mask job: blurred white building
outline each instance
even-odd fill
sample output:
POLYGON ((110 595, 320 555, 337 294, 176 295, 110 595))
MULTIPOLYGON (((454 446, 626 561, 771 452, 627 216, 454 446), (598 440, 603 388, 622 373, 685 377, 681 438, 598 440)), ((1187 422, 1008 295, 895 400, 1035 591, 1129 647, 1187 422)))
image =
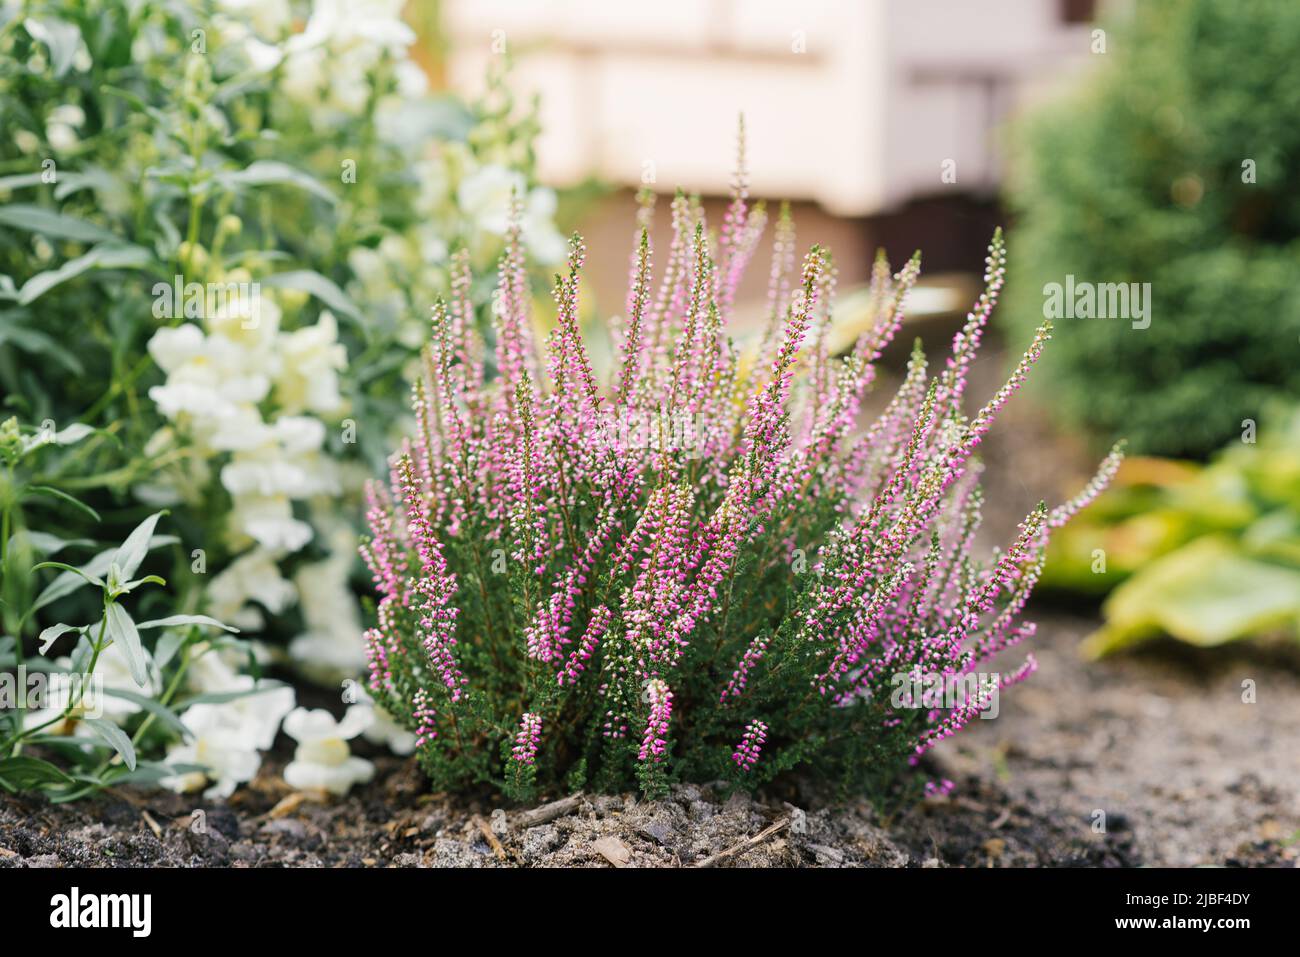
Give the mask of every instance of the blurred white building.
POLYGON ((617 184, 684 188, 714 195, 727 192, 737 113, 745 114, 754 194, 816 201, 834 215, 863 217, 896 208, 910 198, 951 192, 986 193, 999 179, 999 124, 1018 103, 1087 63, 1092 43, 1089 0, 662 0, 649 4, 600 0, 443 0, 453 87, 472 93, 481 89, 487 61, 505 46, 517 63, 516 87, 542 96, 541 175, 547 182, 568 186, 592 174, 617 184))

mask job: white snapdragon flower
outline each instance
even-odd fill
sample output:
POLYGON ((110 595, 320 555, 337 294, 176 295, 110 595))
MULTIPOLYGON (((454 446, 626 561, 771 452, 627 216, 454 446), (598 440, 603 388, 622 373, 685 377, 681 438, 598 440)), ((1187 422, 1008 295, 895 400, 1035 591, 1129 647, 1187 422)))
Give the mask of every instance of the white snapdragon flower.
MULTIPOLYGON (((346 114, 357 114, 364 110, 370 95, 369 74, 385 57, 398 64, 408 62, 407 49, 416 39, 414 32, 401 19, 402 0, 316 0, 303 32, 290 38, 286 46, 285 81, 282 87, 291 99, 307 104, 321 103, 346 114)), ((408 89, 414 88, 414 80, 407 71, 398 73, 398 82, 408 89)))
POLYGON ((289 649, 290 656, 306 676, 328 684, 356 674, 365 666, 364 648, 360 639, 363 629, 359 607, 349 586, 348 574, 356 548, 356 535, 344 530, 331 536, 329 544, 333 557, 301 568, 293 577, 299 593, 306 631, 293 639, 289 649))
POLYGON ((264 496, 251 494, 238 496, 228 517, 229 530, 237 539, 242 535, 246 535, 268 552, 295 552, 305 546, 313 536, 313 529, 309 524, 293 517, 292 502, 287 495, 264 496))
POLYGON ((182 771, 160 780, 162 786, 180 793, 197 791, 209 782, 213 782, 204 793, 207 798, 228 798, 240 784, 252 780, 260 767, 261 756, 236 717, 223 705, 199 703, 190 707, 180 718, 192 737, 191 742, 175 745, 167 751, 166 763, 173 766, 191 764, 204 766, 207 771, 182 771))
POLYGON ((293 584, 282 576, 273 554, 261 549, 254 549, 237 558, 226 568, 214 577, 207 590, 210 613, 218 619, 245 630, 256 631, 262 627, 263 615, 249 602, 256 602, 274 614, 282 611, 296 600, 297 592, 293 584))
POLYGON ((195 660, 188 675, 191 688, 201 693, 238 693, 239 697, 220 703, 198 703, 186 710, 180 719, 192 738, 169 749, 166 762, 171 765, 197 764, 205 766, 206 772, 191 771, 181 772, 163 779, 162 785, 178 792, 196 791, 210 781, 213 785, 204 792, 207 797, 229 797, 238 785, 252 779, 260 768, 262 751, 269 750, 284 718, 294 709, 296 702, 293 689, 287 685, 259 684, 252 676, 239 674, 214 651, 206 651, 195 660))
POLYGON ((299 329, 281 336, 276 346, 282 364, 275 378, 275 396, 281 408, 286 412, 308 411, 323 415, 338 413, 343 405, 339 384, 339 372, 345 368, 347 360, 346 349, 338 340, 337 320, 325 309, 315 325, 299 329))
POLYGON ((372 702, 370 706, 373 712, 373 721, 363 732, 363 738, 375 744, 386 747, 395 754, 405 756, 412 754, 416 748, 416 735, 398 723, 386 710, 372 702))
POLYGON ((510 202, 513 194, 523 199, 520 227, 523 239, 530 255, 539 263, 550 264, 562 261, 567 253, 567 243, 554 226, 553 220, 557 205, 555 193, 550 189, 539 187, 528 192, 523 174, 497 164, 486 164, 463 179, 457 191, 458 204, 465 215, 472 220, 479 232, 504 236, 509 228, 510 202))
POLYGON ((55 150, 63 152, 74 149, 80 141, 77 131, 85 121, 85 115, 81 107, 71 104, 63 104, 51 110, 46 125, 46 139, 55 150))
POLYGON ((368 782, 373 777, 374 767, 370 762, 351 755, 348 741, 360 734, 374 719, 372 709, 365 705, 352 705, 338 722, 326 710, 297 708, 284 719, 284 731, 299 742, 293 761, 285 768, 284 777, 289 786, 299 789, 323 789, 337 795, 346 794, 353 784, 368 782))
POLYGON ((529 193, 524 208, 521 223, 522 236, 531 256, 540 264, 552 264, 562 262, 568 254, 568 243, 555 226, 553 221, 559 204, 554 190, 544 187, 536 187, 529 193))
POLYGON ((498 164, 488 164, 480 167, 462 180, 457 191, 458 205, 464 215, 473 221, 478 231, 504 237, 509 227, 510 203, 513 195, 525 196, 526 182, 523 174, 498 164))
POLYGON ((287 32, 292 22, 292 14, 288 0, 218 0, 218 9, 241 21, 248 23, 259 36, 269 39, 278 39, 287 32))

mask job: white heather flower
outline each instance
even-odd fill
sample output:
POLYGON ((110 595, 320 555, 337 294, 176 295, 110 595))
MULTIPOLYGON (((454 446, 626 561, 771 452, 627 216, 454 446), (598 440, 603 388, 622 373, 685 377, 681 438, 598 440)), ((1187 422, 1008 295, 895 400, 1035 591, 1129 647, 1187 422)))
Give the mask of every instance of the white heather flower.
POLYGON ((285 768, 284 777, 289 786, 299 789, 323 789, 337 795, 346 794, 353 784, 367 782, 373 777, 374 768, 371 762, 351 756, 348 741, 360 734, 374 719, 371 708, 365 705, 352 705, 339 722, 325 710, 297 708, 284 719, 284 731, 299 742, 293 761, 285 768))

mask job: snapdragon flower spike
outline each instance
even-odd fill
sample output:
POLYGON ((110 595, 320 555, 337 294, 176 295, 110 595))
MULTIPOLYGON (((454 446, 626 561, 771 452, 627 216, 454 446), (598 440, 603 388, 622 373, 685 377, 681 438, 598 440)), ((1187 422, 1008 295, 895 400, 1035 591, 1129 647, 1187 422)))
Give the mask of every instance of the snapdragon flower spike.
POLYGON ((788 205, 774 219, 765 321, 748 341, 728 334, 742 277, 768 224, 761 204, 750 206, 742 152, 730 203, 715 237, 698 200, 679 193, 671 203, 672 239, 661 258, 650 248, 653 203, 643 199, 633 236, 626 313, 609 363, 593 362, 580 320, 585 245, 575 236, 567 265, 552 285, 555 317, 544 343, 535 337, 516 197, 492 306, 492 356, 477 329, 467 256, 456 252, 448 301, 432 305, 431 337, 412 395, 417 431, 390 462, 389 489, 367 489, 369 535, 361 550, 378 595, 378 620, 365 636, 369 687, 377 703, 420 737, 419 763, 442 790, 496 782, 514 796, 575 787, 663 789, 675 773, 709 779, 730 766, 751 786, 782 770, 813 762, 866 784, 895 774, 980 714, 988 696, 1028 678, 1035 664, 1002 661, 1035 633, 1022 614, 1042 571, 1049 534, 1096 498, 1120 465, 1118 447, 1079 494, 1060 506, 1035 508, 991 557, 974 552, 982 500, 978 447, 1049 341, 1050 326, 1039 330, 1007 382, 980 406, 970 398, 970 370, 1004 281, 1007 256, 999 233, 989 247, 983 292, 935 369, 917 346, 897 393, 871 425, 860 420, 878 359, 898 332, 921 267, 918 254, 895 272, 878 256, 868 288, 869 323, 844 355, 832 354, 838 279, 829 251, 813 245, 800 260, 788 205), (896 675, 982 681, 979 693, 942 706, 891 696, 896 675))

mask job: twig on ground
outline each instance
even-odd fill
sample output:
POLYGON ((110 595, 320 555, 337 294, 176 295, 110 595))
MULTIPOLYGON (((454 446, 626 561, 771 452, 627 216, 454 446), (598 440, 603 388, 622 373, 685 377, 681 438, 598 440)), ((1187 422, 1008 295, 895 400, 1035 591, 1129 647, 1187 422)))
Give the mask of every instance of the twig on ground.
POLYGON ((762 843, 790 825, 790 818, 786 817, 779 820, 762 831, 758 834, 739 843, 694 865, 698 868, 714 867, 718 864, 737 856, 762 843))
POLYGON ((521 829, 525 829, 549 822, 572 812, 577 808, 584 796, 584 792, 580 791, 573 795, 520 813, 515 820, 515 825, 521 829))
POLYGON ((501 842, 491 828, 487 821, 480 816, 475 816, 474 821, 478 827, 499 861, 505 862, 507 857, 505 849, 501 842))

